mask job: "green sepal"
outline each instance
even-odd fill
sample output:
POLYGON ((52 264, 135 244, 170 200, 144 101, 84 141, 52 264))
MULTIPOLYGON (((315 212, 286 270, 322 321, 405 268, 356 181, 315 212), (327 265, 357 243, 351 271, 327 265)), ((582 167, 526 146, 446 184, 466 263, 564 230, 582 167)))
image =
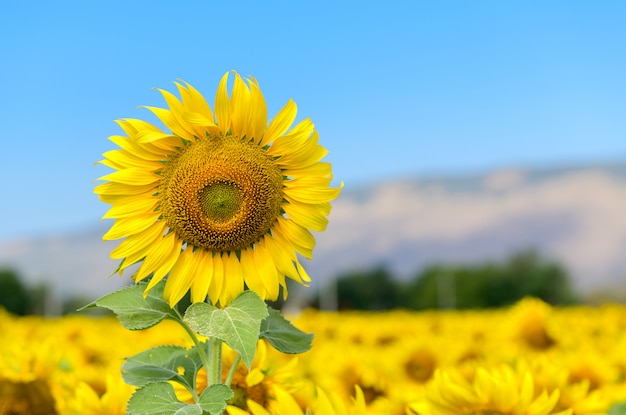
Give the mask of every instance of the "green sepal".
POLYGON ((177 399, 173 386, 169 383, 165 382, 158 382, 149 384, 135 391, 129 400, 127 406, 127 415, 203 415, 203 410, 198 404, 187 404, 182 402, 177 399))
POLYGON ((144 386, 150 383, 172 380, 178 382, 192 392, 196 390, 196 376, 203 364, 198 351, 195 347, 190 349, 179 346, 168 345, 152 348, 128 358, 122 367, 122 375, 126 383, 135 386, 144 386), (179 373, 181 368, 183 374, 179 373))
POLYGON ((622 401, 624 402, 617 403, 612 406, 608 411, 608 415, 626 415, 626 401, 622 401))
POLYGON ((223 384, 215 384, 206 388, 199 397, 198 404, 203 410, 211 415, 219 415, 223 413, 229 400, 233 397, 234 393, 229 387, 223 384))
POLYGON ((250 369, 256 350, 257 342, 259 338, 261 322, 268 314, 267 307, 263 300, 254 292, 249 290, 242 293, 223 309, 218 308, 206 303, 195 303, 190 306, 185 313, 184 320, 191 328, 202 336, 220 339, 232 349, 240 354, 243 362, 250 369))
POLYGON ((144 293, 147 283, 143 282, 135 285, 126 287, 110 294, 104 296, 80 309, 79 311, 91 308, 100 307, 106 308, 114 312, 123 326, 130 330, 140 330, 149 328, 154 326, 166 318, 180 320, 176 312, 163 299, 163 292, 165 281, 161 281, 151 289, 147 296, 144 297, 144 293))
POLYGON ((276 349, 281 352, 289 354, 296 354, 305 352, 311 349, 314 334, 306 333, 297 328, 275 309, 269 308, 269 316, 262 321, 261 326, 260 338, 264 338, 276 349))

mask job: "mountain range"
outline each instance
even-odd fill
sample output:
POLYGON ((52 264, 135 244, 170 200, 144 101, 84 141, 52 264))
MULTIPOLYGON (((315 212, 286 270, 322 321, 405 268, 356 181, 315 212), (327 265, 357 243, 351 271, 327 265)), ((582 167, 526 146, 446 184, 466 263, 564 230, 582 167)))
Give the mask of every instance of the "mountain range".
MULTIPOLYGON (((546 257, 561 262, 572 276, 575 288, 581 291, 625 289, 626 283, 626 162, 553 168, 510 168, 478 174, 405 178, 354 188, 348 183, 340 196, 333 204, 328 230, 316 235, 317 243, 313 260, 303 262, 317 287, 322 287, 341 273, 383 265, 401 278, 413 277, 423 267, 438 263, 470 264, 483 261, 500 261, 517 251, 533 248, 546 257)), ((127 284, 129 275, 107 278, 118 264, 108 257, 116 243, 104 243, 101 238, 111 223, 95 223, 92 228, 52 235, 0 242, 0 267, 12 267, 31 284, 45 282, 59 298, 71 296, 97 297, 127 284)))

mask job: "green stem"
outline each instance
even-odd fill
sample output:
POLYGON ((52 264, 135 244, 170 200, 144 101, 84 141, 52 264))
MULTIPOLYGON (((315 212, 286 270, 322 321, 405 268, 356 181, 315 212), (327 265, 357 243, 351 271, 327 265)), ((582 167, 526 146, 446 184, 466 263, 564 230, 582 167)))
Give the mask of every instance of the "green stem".
POLYGON ((226 378, 224 383, 228 386, 230 386, 232 382, 233 377, 237 367, 241 359, 241 358, 240 354, 237 354, 229 370, 229 372, 226 378))
POLYGON ((207 374, 208 386, 221 383, 222 361, 222 340, 212 337, 209 341, 209 360, 207 368, 207 374))
POLYGON ((175 319, 184 329, 189 336, 192 340, 196 349, 197 349, 201 359, 204 367, 206 368, 208 373, 209 367, 209 361, 206 352, 195 333, 183 320, 182 318, 178 319, 175 319))
POLYGON ((209 367, 209 361, 200 341, 194 332, 182 319, 179 323, 185 330, 193 342, 194 346, 198 349, 198 353, 200 354, 200 359, 205 367, 209 367))

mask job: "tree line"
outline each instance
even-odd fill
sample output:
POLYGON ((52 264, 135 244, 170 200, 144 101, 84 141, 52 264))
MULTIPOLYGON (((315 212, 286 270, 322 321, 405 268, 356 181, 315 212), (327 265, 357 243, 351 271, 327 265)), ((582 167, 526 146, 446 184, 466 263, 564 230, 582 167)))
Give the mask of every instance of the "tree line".
MULTIPOLYGON (((472 309, 502 307, 512 304, 527 296, 532 296, 554 305, 565 305, 579 302, 566 269, 558 262, 544 258, 534 251, 530 250, 516 253, 502 262, 488 262, 470 265, 454 265, 444 264, 428 266, 407 280, 403 280, 393 275, 387 268, 383 266, 368 270, 350 272, 340 276, 326 289, 334 291, 338 309, 383 310, 402 308, 417 310, 436 309, 472 309)), ((320 306, 320 295, 326 295, 323 290, 312 302, 311 306, 320 306)))

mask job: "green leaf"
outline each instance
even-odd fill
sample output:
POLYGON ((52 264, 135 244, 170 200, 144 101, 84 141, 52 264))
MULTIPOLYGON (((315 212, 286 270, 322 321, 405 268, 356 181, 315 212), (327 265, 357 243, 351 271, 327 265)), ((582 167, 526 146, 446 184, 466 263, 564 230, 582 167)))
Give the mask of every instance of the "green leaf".
POLYGON ((150 290, 148 295, 144 298, 144 293, 147 283, 142 283, 124 288, 120 290, 104 296, 79 310, 99 307, 106 308, 114 312, 124 327, 130 330, 140 330, 152 327, 166 318, 179 319, 176 313, 163 299, 163 289, 166 282, 162 281, 150 290))
POLYGON ((261 330, 260 337, 266 339, 274 348, 283 353, 294 354, 306 352, 311 348, 311 343, 313 339, 313 334, 306 333, 295 327, 276 310, 269 308, 269 315, 261 324, 261 330))
POLYGON ((196 404, 191 405, 179 401, 176 397, 173 386, 166 382, 158 382, 149 384, 136 391, 128 401, 127 410, 127 415, 202 415, 203 411, 201 407, 196 404))
POLYGON ((126 383, 136 386, 144 386, 150 383, 172 380, 177 381, 191 391, 195 391, 195 382, 197 373, 202 366, 202 362, 197 348, 188 349, 180 346, 160 346, 145 351, 126 359, 126 361, 122 367, 122 375, 126 383), (182 369, 183 374, 179 374, 179 369, 182 369))
POLYGON ((267 306, 259 296, 252 291, 244 291, 228 306, 223 309, 217 308, 205 303, 194 303, 187 309, 184 319, 193 330, 206 337, 212 337, 222 340, 232 349, 239 353, 243 361, 249 369, 251 366, 260 332, 261 321, 268 315, 267 306))
POLYGON ((205 389, 202 393, 199 399, 198 404, 203 410, 211 415, 218 415, 222 414, 226 407, 228 402, 234 395, 233 391, 227 386, 223 384, 214 384, 205 389))
POLYGON ((626 415, 626 401, 625 401, 613 405, 608 411, 608 415, 626 415))

